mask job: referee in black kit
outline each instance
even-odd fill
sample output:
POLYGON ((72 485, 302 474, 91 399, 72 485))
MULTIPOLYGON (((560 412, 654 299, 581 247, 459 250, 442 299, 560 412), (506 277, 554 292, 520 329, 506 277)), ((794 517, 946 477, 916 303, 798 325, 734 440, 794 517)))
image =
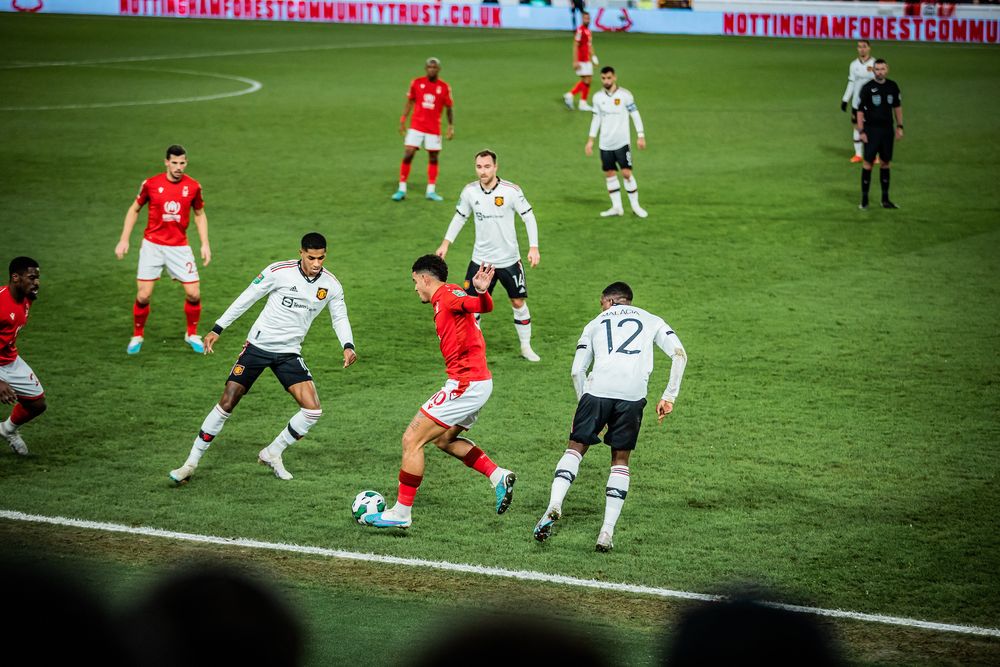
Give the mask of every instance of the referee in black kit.
POLYGON ((903 122, 900 90, 895 82, 886 78, 889 68, 885 60, 879 59, 874 62, 874 79, 865 83, 860 92, 857 116, 860 139, 864 142, 862 178, 861 177, 862 197, 859 209, 868 208, 873 163, 877 155, 881 158, 880 179, 882 194, 881 204, 883 208, 892 209, 898 208, 889 198, 890 172, 894 140, 903 138, 903 122), (895 118, 895 130, 893 126, 893 114, 895 118))

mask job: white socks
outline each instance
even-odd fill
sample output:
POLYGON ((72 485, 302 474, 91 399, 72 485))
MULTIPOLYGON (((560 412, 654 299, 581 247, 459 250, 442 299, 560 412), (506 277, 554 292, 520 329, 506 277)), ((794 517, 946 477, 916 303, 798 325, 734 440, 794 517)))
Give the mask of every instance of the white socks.
POLYGON ((860 157, 862 156, 863 144, 860 139, 860 134, 858 130, 854 128, 853 134, 853 138, 854 144, 855 154, 860 157))
POLYGON ((623 182, 632 210, 639 208, 639 202, 637 190, 637 183, 634 175, 627 178, 623 178, 623 182))
POLYGON ((611 199, 612 207, 616 209, 622 209, 622 201, 619 183, 617 175, 606 178, 607 187, 610 199, 611 199))
POLYGON ((407 184, 405 181, 401 181, 398 185, 398 190, 403 192, 407 192, 407 184))
POLYGON ((526 304, 520 308, 516 308, 512 307, 515 328, 522 348, 530 347, 531 329, 530 314, 528 306, 526 304))
POLYGON ((567 449, 557 464, 551 489, 549 505, 549 509, 560 508, 571 485, 577 476, 582 458, 581 454, 571 449, 567 449))
POLYGON ((511 472, 510 470, 502 468, 498 466, 489 476, 490 484, 495 488, 499 483, 507 474, 511 472))
POLYGON ((604 521, 601 531, 613 535, 615 527, 629 489, 630 475, 628 466, 615 465, 611 467, 606 489, 606 507, 604 521))
POLYGON ((429 193, 434 193, 436 190, 436 185, 434 184, 428 184, 426 188, 426 193, 431 194, 429 193))
POLYGON ((267 451, 270 456, 280 456, 287 446, 304 437, 316 423, 322 415, 322 409, 311 410, 300 409, 290 420, 287 426, 281 430, 272 443, 267 447, 267 451))
POLYGON ((222 429, 226 421, 232 414, 225 411, 217 404, 204 420, 200 430, 199 436, 195 439, 190 454, 184 465, 189 465, 193 467, 197 466, 201 458, 210 445, 212 441, 222 429))

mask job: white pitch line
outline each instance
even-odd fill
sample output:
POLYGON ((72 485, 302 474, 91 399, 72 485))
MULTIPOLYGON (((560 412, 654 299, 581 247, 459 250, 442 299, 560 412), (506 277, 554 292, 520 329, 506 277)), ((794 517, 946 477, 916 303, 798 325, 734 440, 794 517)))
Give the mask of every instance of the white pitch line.
MULTIPOLYGON (((136 527, 60 517, 50 517, 0 509, 0 519, 62 526, 210 544, 312 555, 345 560, 428 568, 446 571, 557 584, 601 590, 669 598, 704 601, 718 601, 720 596, 623 583, 610 582, 523 570, 515 570, 442 561, 436 561, 271 542, 240 538, 227 538, 170 531, 146 527, 136 527)), ((795 612, 851 620, 954 633, 1000 638, 1000 629, 985 627, 942 623, 890 616, 777 603, 765 603, 771 606, 795 612)))
MULTIPOLYGON (((143 101, 134 101, 99 103, 34 106, 10 107, 0 107, 0 111, 36 111, 107 108, 175 104, 189 103, 222 99, 241 96, 256 92, 262 88, 263 84, 256 80, 240 76, 189 70, 111 66, 104 66, 103 69, 114 69, 147 72, 155 72, 207 77, 241 82, 247 84, 247 88, 229 92, 200 96, 143 101)), ((77 66, 98 67, 98 65, 77 65, 77 66)))

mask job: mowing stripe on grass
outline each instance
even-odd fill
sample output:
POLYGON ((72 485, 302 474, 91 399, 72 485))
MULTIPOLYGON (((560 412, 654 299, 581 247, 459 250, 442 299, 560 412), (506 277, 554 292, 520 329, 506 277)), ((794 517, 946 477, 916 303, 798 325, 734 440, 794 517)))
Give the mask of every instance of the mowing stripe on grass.
POLYGON ((107 108, 188 103, 215 100, 236 97, 253 93, 263 88, 263 84, 256 80, 245 77, 217 73, 188 70, 131 67, 103 65, 78 65, 82 67, 99 67, 103 69, 111 69, 146 72, 155 72, 214 78, 235 81, 247 84, 247 87, 236 91, 207 95, 144 101, 133 101, 34 106, 20 106, 0 107, 0 111, 36 111, 107 108))
MULTIPOLYGON (((136 527, 60 517, 48 517, 0 509, 0 519, 46 524, 227 546, 288 552, 348 560, 414 567, 423 567, 447 571, 540 582, 626 593, 691 600, 708 601, 718 600, 720 596, 622 583, 618 583, 536 572, 400 557, 280 543, 274 543, 242 538, 228 538, 177 532, 145 527, 136 527)), ((836 618, 945 632, 994 637, 1000 637, 1000 629, 993 628, 932 622, 914 619, 840 610, 835 610, 780 603, 766 603, 771 606, 791 611, 836 618)))

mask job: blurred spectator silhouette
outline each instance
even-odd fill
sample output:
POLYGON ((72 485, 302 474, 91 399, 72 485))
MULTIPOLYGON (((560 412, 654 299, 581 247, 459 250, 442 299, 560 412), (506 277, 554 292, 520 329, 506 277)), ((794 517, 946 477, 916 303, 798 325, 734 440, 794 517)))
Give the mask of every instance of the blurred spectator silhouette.
POLYGON ((592 628, 588 626, 577 626, 574 631, 564 624, 547 618, 512 615, 508 612, 501 615, 478 615, 451 623, 439 623, 433 631, 441 635, 427 649, 417 655, 415 660, 407 661, 412 667, 466 667, 471 664, 480 667, 506 667, 550 662, 578 667, 604 667, 612 664, 591 643, 587 636, 592 628))
POLYGON ((130 644, 137 664, 144 667, 177 666, 266 665, 270 667, 292 667, 303 664, 303 634, 296 616, 282 598, 268 586, 261 583, 261 574, 256 576, 216 564, 196 566, 162 580, 127 613, 122 622, 123 632, 130 644))
POLYGON ((815 616, 773 606, 748 597, 733 597, 717 601, 697 604, 683 611, 667 642, 663 664, 672 667, 684 667, 690 665, 749 665, 829 667, 843 665, 832 639, 815 616))
POLYGON ((31 564, 4 559, 0 563, 5 574, 4 594, 5 602, 0 609, 0 619, 7 642, 10 664, 55 665, 68 665, 94 660, 104 667, 128 665, 127 654, 109 614, 94 593, 75 582, 80 578, 35 563, 31 564))

